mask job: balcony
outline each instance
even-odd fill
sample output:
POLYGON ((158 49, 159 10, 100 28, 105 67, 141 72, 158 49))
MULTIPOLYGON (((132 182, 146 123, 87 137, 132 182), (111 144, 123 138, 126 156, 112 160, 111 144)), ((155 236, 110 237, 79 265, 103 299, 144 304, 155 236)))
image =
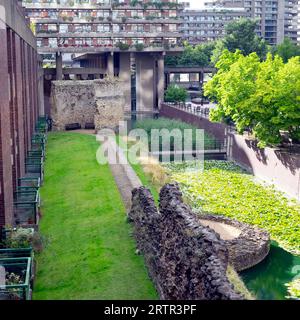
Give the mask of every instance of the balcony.
POLYGON ((165 38, 163 37, 170 38, 181 38, 182 34, 179 32, 162 31, 156 32, 151 31, 147 32, 133 31, 109 32, 103 31, 85 32, 68 32, 64 33, 52 32, 37 32, 37 37, 40 38, 165 38))
POLYGON ((51 9, 56 10, 70 9, 87 10, 91 9, 92 10, 101 9, 105 9, 109 10, 111 9, 111 5, 107 4, 103 4, 99 3, 99 4, 95 3, 95 4, 90 3, 86 4, 86 3, 79 4, 72 2, 75 4, 71 5, 72 1, 69 2, 69 5, 68 3, 64 4, 62 4, 47 2, 31 3, 33 2, 29 0, 27 3, 27 1, 23 1, 23 6, 27 9, 51 9))
POLYGON ((66 44, 57 46, 49 47, 41 47, 37 49, 40 54, 46 54, 59 52, 64 53, 95 53, 116 52, 182 52, 184 49, 182 45, 176 44, 156 44, 144 45, 143 48, 138 48, 134 45, 129 46, 129 48, 121 49, 117 46, 117 42, 113 44, 108 44, 88 45, 82 44, 84 45, 72 45, 66 44))

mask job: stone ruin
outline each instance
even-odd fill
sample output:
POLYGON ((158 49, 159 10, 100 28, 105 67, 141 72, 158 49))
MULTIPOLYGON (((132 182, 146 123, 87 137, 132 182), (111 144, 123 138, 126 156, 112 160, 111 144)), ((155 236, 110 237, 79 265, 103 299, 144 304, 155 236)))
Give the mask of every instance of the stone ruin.
POLYGON ((79 81, 53 81, 51 93, 51 116, 53 120, 53 130, 60 131, 65 130, 65 125, 77 123, 83 128, 88 124, 94 124, 96 130, 107 128, 115 130, 119 127, 119 121, 124 120, 124 111, 125 99, 123 94, 124 90, 124 82, 116 78, 111 79, 107 78, 108 79, 79 81))
POLYGON ((244 300, 243 296, 235 291, 226 274, 229 258, 228 250, 225 243, 215 231, 200 224, 197 215, 193 213, 190 207, 183 203, 181 193, 177 184, 168 184, 160 191, 160 205, 158 211, 150 191, 143 186, 132 191, 132 207, 128 217, 134 226, 134 235, 136 239, 138 249, 144 256, 149 273, 155 285, 161 299, 166 300, 244 300))

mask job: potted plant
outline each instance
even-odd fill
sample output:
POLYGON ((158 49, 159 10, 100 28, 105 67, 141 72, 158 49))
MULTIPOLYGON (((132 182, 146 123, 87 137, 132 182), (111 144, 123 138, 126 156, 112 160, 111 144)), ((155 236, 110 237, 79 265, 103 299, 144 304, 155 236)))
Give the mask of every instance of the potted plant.
POLYGON ((142 43, 136 43, 135 46, 136 50, 139 51, 143 51, 144 48, 144 44, 142 43))

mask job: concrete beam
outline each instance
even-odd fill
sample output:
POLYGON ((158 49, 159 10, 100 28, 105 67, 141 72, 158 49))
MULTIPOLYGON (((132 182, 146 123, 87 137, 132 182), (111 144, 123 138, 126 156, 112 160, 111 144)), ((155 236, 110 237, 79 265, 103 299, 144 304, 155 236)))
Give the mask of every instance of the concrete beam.
POLYGON ((109 53, 111 54, 108 54, 107 59, 107 75, 110 77, 114 77, 114 57, 113 53, 109 53))
POLYGON ((60 54, 56 54, 56 80, 62 80, 63 78, 63 72, 62 55, 60 54))

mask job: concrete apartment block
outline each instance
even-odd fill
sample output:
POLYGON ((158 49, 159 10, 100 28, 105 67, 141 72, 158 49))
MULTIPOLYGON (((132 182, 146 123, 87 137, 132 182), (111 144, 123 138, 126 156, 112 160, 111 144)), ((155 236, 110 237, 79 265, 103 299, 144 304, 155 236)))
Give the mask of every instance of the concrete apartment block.
MULTIPOLYGON (((271 0, 273 1, 265 0, 212 0, 205 2, 205 7, 215 11, 217 12, 226 9, 238 8, 246 10, 246 11, 251 18, 258 20, 258 26, 257 33, 266 40, 269 44, 274 45, 281 43, 285 36, 289 38, 295 43, 297 43, 297 35, 299 28, 299 7, 298 0, 271 0)), ((224 11, 224 15, 226 15, 226 11, 224 11)))
POLYGON ((49 58, 50 54, 55 56, 56 70, 50 69, 46 70, 47 80, 66 80, 73 79, 90 80, 108 77, 119 77, 128 82, 128 86, 124 89, 126 98, 125 110, 129 112, 152 112, 158 109, 164 94, 164 70, 163 57, 166 52, 178 52, 183 51, 179 26, 181 22, 180 13, 183 9, 183 5, 176 0, 164 0, 157 2, 146 0, 135 2, 128 0, 88 0, 84 1, 51 0, 44 2, 37 0, 24 0, 23 5, 26 9, 26 14, 36 26, 38 52, 49 58), (66 64, 64 58, 66 54, 71 54, 74 62, 79 63, 80 68, 63 68, 66 64))

